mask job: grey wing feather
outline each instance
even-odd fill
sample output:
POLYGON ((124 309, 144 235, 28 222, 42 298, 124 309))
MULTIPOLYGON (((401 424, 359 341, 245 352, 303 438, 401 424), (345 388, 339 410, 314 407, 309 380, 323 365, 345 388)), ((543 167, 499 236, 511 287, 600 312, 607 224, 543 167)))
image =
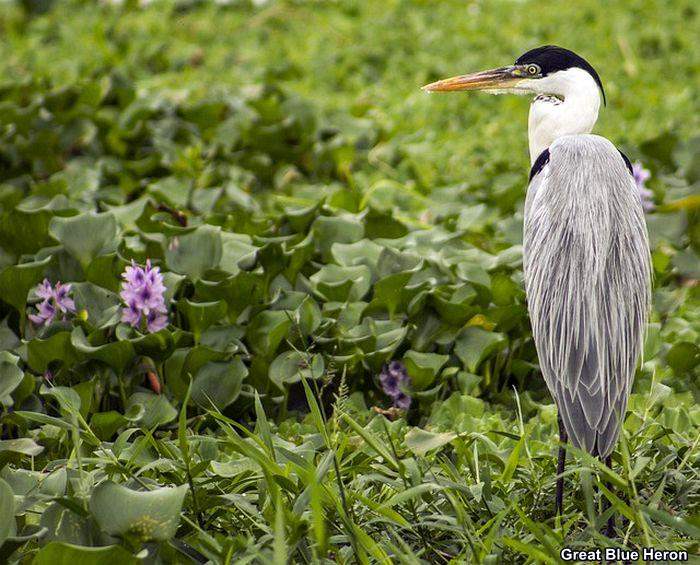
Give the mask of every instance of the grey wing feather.
POLYGON ((651 273, 648 240, 642 207, 633 181, 618 150, 607 139, 593 135, 577 135, 558 138, 550 148, 550 162, 531 181, 526 199, 524 237, 524 267, 528 306, 541 369, 546 383, 555 400, 570 439, 575 446, 602 457, 607 456, 614 448, 625 412, 633 377, 642 348, 650 302, 651 273))

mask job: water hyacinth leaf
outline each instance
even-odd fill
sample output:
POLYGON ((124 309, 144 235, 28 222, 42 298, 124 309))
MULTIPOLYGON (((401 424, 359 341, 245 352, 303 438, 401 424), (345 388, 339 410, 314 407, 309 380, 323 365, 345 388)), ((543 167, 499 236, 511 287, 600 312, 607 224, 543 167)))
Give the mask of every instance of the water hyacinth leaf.
POLYGON ((457 265, 457 276, 462 280, 471 283, 476 286, 484 289, 488 289, 492 283, 486 270, 481 266, 477 264, 469 262, 462 262, 457 265))
POLYGON ((67 414, 78 414, 81 408, 81 399, 79 393, 69 387, 61 386, 56 386, 50 387, 43 384, 40 389, 40 395, 47 396, 53 398, 58 402, 62 413, 67 414))
POLYGON ((666 355, 666 361, 673 370, 676 375, 681 375, 692 372, 700 363, 700 349, 696 344, 686 341, 682 341, 673 345, 666 355))
POLYGON ((173 537, 178 527, 182 505, 187 489, 186 485, 175 487, 163 487, 148 491, 136 491, 110 481, 104 481, 93 490, 89 503, 90 510, 102 530, 107 534, 122 537, 133 537, 140 542, 151 541, 165 541, 173 537))
POLYGON ((235 401, 240 393, 243 381, 248 374, 248 370, 240 358, 236 357, 232 361, 207 363, 199 369, 192 384, 191 395, 192 400, 203 408, 208 409, 214 405, 217 409, 222 410, 235 401))
POLYGON ((169 358, 175 346, 173 335, 167 328, 160 331, 129 339, 135 351, 138 355, 150 357, 155 360, 163 360, 169 358))
POLYGON ((52 241, 48 234, 48 227, 52 214, 46 210, 28 210, 19 206, 15 210, 4 212, 0 218, 0 246, 18 256, 35 253, 43 247, 51 246, 52 241))
POLYGON ((412 428, 406 435, 405 440, 406 446, 414 453, 420 457, 424 456, 430 451, 441 447, 449 443, 459 435, 453 432, 432 432, 419 428, 412 428))
POLYGON ((207 270, 218 268, 222 255, 222 247, 221 228, 208 225, 203 225, 191 232, 177 237, 177 243, 169 245, 165 252, 165 258, 168 268, 177 273, 186 275, 194 281, 201 279, 207 270))
POLYGON ((19 358, 8 351, 2 351, 0 354, 0 400, 10 398, 10 394, 20 385, 24 377, 24 372, 18 367, 19 358))
POLYGON ((284 311, 263 311, 254 317, 247 329, 246 336, 247 341, 253 352, 265 356, 270 356, 274 354, 282 341, 288 334, 292 326, 292 321, 290 315, 284 311))
POLYGON ((368 239, 363 239, 353 243, 334 243, 331 247, 331 253, 335 262, 342 266, 349 266, 366 265, 372 272, 376 274, 376 269, 383 247, 368 239))
POLYGON ((410 350, 404 354, 403 360, 409 375, 412 387, 416 390, 425 390, 434 382, 440 370, 449 359, 449 355, 441 355, 433 353, 423 353, 410 350))
POLYGON ((421 265, 421 258, 415 254, 402 252, 396 250, 389 247, 384 247, 381 251, 377 263, 377 277, 382 278, 397 273, 407 272, 405 271, 413 272, 417 271, 421 265))
POLYGON ((358 218, 349 214, 341 216, 319 216, 314 222, 312 226, 312 234, 318 250, 321 254, 325 261, 331 260, 332 256, 331 250, 334 243, 353 243, 359 241, 364 236, 364 227, 358 218))
POLYGON ((20 313, 23 318, 25 315, 25 309, 29 292, 34 287, 42 280, 45 270, 53 258, 49 256, 41 260, 9 266, 4 269, 0 272, 0 298, 5 302, 16 308, 20 313))
MULTIPOLYGON (((129 422, 127 418, 119 412, 114 410, 106 412, 101 412, 93 414, 90 420, 90 427, 97 437, 105 441, 109 440, 118 430, 129 422)), ((136 411, 140 419, 145 410, 142 404, 136 404, 131 407, 131 412, 136 411)))
POLYGON ((16 531, 14 493, 6 481, 0 478, 0 547, 10 537, 15 535, 16 531))
POLYGON ((121 374, 129 363, 133 360, 135 353, 132 343, 124 340, 109 342, 102 345, 94 346, 90 344, 81 327, 75 327, 71 334, 71 343, 76 350, 82 354, 85 358, 98 360, 114 368, 117 373, 121 374))
POLYGON ((227 232, 221 232, 222 244, 222 253, 219 268, 230 273, 235 274, 240 271, 239 262, 245 263, 254 259, 259 248, 252 243, 252 239, 249 235, 227 232))
POLYGON ((100 547, 92 547, 76 545, 60 541, 52 541, 40 550, 36 555, 32 563, 38 565, 74 565, 78 563, 82 565, 136 565, 142 562, 122 547, 115 545, 100 547))
POLYGON ((184 298, 178 302, 178 309, 184 316, 188 323, 188 327, 195 337, 197 343, 203 331, 224 318, 227 312, 227 305, 225 301, 221 300, 214 302, 193 302, 184 298))
POLYGON ((137 420, 138 424, 143 428, 149 429, 166 424, 174 420, 177 415, 177 411, 170 403, 164 395, 159 395, 147 392, 136 392, 129 397, 126 406, 127 412, 137 410, 141 413, 141 417, 137 420), (143 412, 136 406, 140 404, 143 408, 143 412))
POLYGON ((302 379, 318 379, 322 377, 324 373, 325 367, 323 356, 318 354, 311 356, 299 351, 287 351, 277 356, 270 365, 268 374, 271 381, 276 384, 279 389, 284 390, 286 386, 298 382, 302 379))
POLYGON ((77 312, 85 311, 87 315, 87 320, 90 325, 97 328, 101 328, 115 324, 119 321, 121 300, 117 294, 90 282, 80 282, 72 284, 72 295, 75 302, 77 312))
POLYGON ((90 212, 70 217, 54 217, 51 221, 49 232, 74 257, 78 260, 82 267, 86 269, 93 259, 103 252, 113 251, 117 233, 117 224, 115 216, 109 212, 100 214, 90 212))
POLYGON ((371 282, 371 274, 369 268, 363 265, 352 267, 344 267, 331 264, 323 266, 317 273, 309 277, 317 292, 328 301, 357 301, 363 298, 370 288, 371 282))
POLYGON ((30 438, 16 438, 18 439, 0 440, 0 452, 11 452, 18 453, 29 456, 35 456, 41 453, 44 448, 36 443, 30 438))
POLYGON ((503 334, 486 331, 478 327, 467 327, 460 334, 455 343, 455 353, 469 372, 474 373, 482 362, 495 352, 500 350, 507 344, 507 340, 503 334))
POLYGON ((71 331, 60 331, 45 339, 35 338, 28 342, 27 347, 27 363, 33 370, 39 373, 45 373, 50 362, 59 361, 68 366, 72 365, 79 359, 79 355, 71 343, 71 331))

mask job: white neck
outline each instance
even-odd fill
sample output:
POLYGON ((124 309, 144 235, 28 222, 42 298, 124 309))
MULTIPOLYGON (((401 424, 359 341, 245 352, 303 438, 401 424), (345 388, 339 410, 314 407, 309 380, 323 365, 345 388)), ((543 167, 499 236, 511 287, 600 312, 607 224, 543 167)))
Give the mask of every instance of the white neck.
POLYGON ((528 125, 529 147, 531 163, 535 161, 542 151, 551 145, 553 141, 562 136, 587 133, 591 132, 597 119, 600 105, 600 89, 590 73, 578 68, 572 68, 564 71, 559 71, 541 79, 529 81, 529 90, 538 94, 531 104, 528 125))

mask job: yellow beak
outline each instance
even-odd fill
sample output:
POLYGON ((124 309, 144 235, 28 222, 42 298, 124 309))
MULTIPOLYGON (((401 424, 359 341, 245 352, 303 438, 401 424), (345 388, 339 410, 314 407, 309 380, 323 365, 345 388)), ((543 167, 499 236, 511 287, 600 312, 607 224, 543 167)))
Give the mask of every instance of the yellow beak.
POLYGON ((421 87, 424 91, 433 92, 461 91, 472 90, 499 90, 511 88, 520 81, 527 77, 527 73, 523 69, 518 66, 506 66, 470 74, 457 76, 437 81, 421 87))

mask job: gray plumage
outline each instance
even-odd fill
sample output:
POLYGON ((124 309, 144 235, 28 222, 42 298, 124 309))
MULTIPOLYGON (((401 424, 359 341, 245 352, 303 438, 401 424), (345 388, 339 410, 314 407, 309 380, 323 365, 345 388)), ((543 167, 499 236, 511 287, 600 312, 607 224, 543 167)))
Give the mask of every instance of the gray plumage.
POLYGON ((612 143, 600 136, 584 134, 559 137, 551 145, 549 163, 531 179, 525 205, 524 248, 524 271, 528 304, 535 342, 544 379, 557 405, 568 435, 574 445, 596 456, 607 457, 614 448, 625 413, 634 373, 641 353, 650 303, 650 257, 644 214, 634 182, 620 154, 612 143))

